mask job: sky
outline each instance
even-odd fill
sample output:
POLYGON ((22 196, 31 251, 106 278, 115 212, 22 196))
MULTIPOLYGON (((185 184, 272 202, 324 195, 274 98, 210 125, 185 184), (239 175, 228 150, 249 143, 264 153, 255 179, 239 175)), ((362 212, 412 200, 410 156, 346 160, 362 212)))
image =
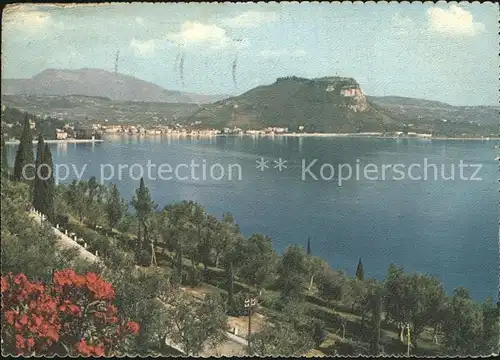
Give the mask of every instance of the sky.
POLYGON ((124 3, 100 5, 45 5, 23 4, 5 8, 2 21, 2 78, 29 78, 47 68, 73 69, 96 68, 114 71, 118 51, 118 72, 158 84, 169 90, 179 90, 207 94, 239 94, 259 85, 271 84, 277 77, 293 75, 310 78, 336 75, 353 77, 358 81, 365 94, 377 96, 405 96, 440 101, 455 105, 499 105, 499 10, 497 4, 444 3, 323 3, 177 4, 124 3), (232 68, 236 58, 235 78, 233 82, 232 68), (181 57, 183 70, 181 79, 181 57))

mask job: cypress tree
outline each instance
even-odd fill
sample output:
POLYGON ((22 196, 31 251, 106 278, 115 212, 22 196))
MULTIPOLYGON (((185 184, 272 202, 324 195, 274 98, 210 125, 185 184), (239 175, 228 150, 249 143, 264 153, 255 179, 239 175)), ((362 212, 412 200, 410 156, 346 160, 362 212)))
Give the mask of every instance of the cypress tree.
POLYGON ((5 140, 3 134, 1 134, 1 172, 2 176, 8 177, 9 173, 9 169, 7 155, 5 143, 5 140))
POLYGON ((36 167, 37 171, 35 175, 33 197, 33 205, 38 211, 47 216, 48 221, 53 222, 54 218, 54 207, 53 202, 55 187, 55 183, 53 173, 53 163, 50 149, 48 145, 44 143, 43 137, 41 133, 38 139, 37 150, 36 167))
POLYGON ((308 238, 307 247, 307 255, 311 255, 311 250, 310 237, 308 238))
POLYGON ((139 187, 136 191, 136 194, 132 200, 131 204, 136 211, 138 222, 138 231, 137 235, 138 239, 137 248, 137 256, 141 250, 145 248, 146 242, 144 238, 145 232, 145 228, 146 218, 150 216, 155 206, 154 202, 152 201, 151 196, 149 190, 145 185, 143 177, 141 178, 139 187))
POLYGON ((44 182, 45 187, 44 212, 47 216, 49 221, 52 222, 54 221, 54 202, 55 188, 54 169, 52 157, 50 149, 48 144, 45 144, 44 155, 44 159, 43 163, 47 165, 46 167, 42 168, 41 172, 44 178, 48 178, 44 182))
POLYGON ((33 143, 33 139, 31 131, 30 124, 27 114, 26 114, 24 122, 22 134, 21 134, 19 146, 17 150, 14 167, 14 180, 20 181, 21 180, 26 180, 30 181, 34 179, 35 171, 32 166, 25 167, 28 165, 34 165, 33 143), (24 169, 24 175, 22 174, 24 169))
POLYGON ((364 270, 363 265, 360 257, 359 259, 356 272, 356 277, 361 281, 365 280, 364 279, 364 270))
POLYGON ((44 209, 45 195, 46 197, 45 190, 44 181, 41 176, 43 176, 42 172, 43 168, 41 166, 44 162, 44 155, 45 145, 44 140, 42 135, 40 134, 38 138, 36 158, 35 165, 35 176, 33 190, 33 207, 37 210, 45 214, 44 209))

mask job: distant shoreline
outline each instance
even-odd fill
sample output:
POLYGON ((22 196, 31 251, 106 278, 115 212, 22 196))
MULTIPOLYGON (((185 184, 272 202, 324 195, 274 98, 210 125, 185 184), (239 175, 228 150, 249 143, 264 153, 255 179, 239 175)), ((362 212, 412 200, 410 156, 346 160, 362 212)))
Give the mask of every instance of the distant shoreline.
MULTIPOLYGON (((102 142, 105 140, 99 139, 61 139, 59 140, 53 139, 49 140, 44 140, 44 142, 49 144, 54 143, 89 143, 102 142)), ((6 145, 17 145, 19 144, 19 140, 10 140, 5 142, 6 145)), ((38 142, 37 140, 33 140, 32 144, 37 144, 38 142)))
POLYGON ((359 138, 382 139, 405 139, 428 140, 466 140, 495 141, 499 141, 500 137, 431 137, 405 136, 392 136, 370 135, 347 134, 331 133, 282 133, 278 134, 220 134, 217 136, 241 136, 264 137, 276 137, 280 136, 287 137, 325 137, 348 138, 359 138))
MULTIPOLYGON (((445 137, 441 136, 437 137, 401 136, 362 135, 349 133, 289 133, 267 134, 250 134, 246 133, 224 134, 203 133, 199 134, 179 133, 149 134, 133 134, 123 133, 109 134, 103 134, 103 137, 113 138, 120 137, 141 137, 145 138, 162 137, 186 137, 209 138, 225 136, 239 136, 262 137, 324 137, 347 138, 387 139, 408 139, 429 141, 434 140, 456 140, 479 141, 500 141, 500 137, 445 137)), ((69 139, 65 140, 45 140, 46 143, 84 143, 103 142, 103 139, 69 139)), ((14 141, 6 141, 5 143, 10 145, 19 144, 18 140, 14 141)), ((34 139, 33 144, 38 143, 34 139)))

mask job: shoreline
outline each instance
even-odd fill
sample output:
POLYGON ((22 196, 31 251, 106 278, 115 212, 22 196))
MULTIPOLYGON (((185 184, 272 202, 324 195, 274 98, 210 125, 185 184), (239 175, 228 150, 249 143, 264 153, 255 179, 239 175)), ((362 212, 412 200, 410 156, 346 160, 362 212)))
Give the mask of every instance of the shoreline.
POLYGON ((166 137, 185 137, 208 138, 230 136, 240 136, 263 137, 269 138, 276 137, 324 137, 347 138, 385 139, 409 139, 430 141, 435 140, 457 140, 480 141, 500 141, 500 137, 432 137, 404 136, 392 136, 370 135, 347 134, 337 133, 291 133, 269 134, 250 134, 242 133, 230 134, 232 133, 224 134, 198 134, 176 133, 166 133, 164 134, 103 134, 103 137, 108 137, 112 138, 121 137, 139 137, 143 138, 166 137))
MULTIPOLYGON (((49 144, 58 143, 89 143, 102 142, 105 140, 101 139, 74 139, 60 140, 52 139, 50 140, 44 140, 44 142, 49 144)), ((17 145, 19 144, 19 140, 10 140, 5 142, 6 145, 17 145)), ((38 142, 37 140, 33 140, 31 144, 37 144, 38 142)))
POLYGON ((216 136, 241 136, 264 137, 324 137, 347 138, 355 138, 378 139, 410 139, 431 141, 432 140, 465 140, 488 141, 500 141, 500 137, 431 137, 405 136, 392 136, 370 135, 344 134, 332 133, 284 133, 280 134, 219 134, 216 136))

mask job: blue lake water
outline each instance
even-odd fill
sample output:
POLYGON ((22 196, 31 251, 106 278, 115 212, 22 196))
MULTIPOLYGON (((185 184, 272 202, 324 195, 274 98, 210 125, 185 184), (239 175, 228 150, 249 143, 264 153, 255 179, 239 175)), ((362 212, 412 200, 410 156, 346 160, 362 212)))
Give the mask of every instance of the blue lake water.
MULTIPOLYGON (((479 300, 489 296, 496 297, 498 285, 498 175, 492 141, 411 140, 296 137, 257 138, 244 136, 199 139, 118 137, 94 144, 52 144, 54 163, 73 165, 80 171, 86 163, 83 178, 110 176, 112 167, 114 172, 113 182, 117 182, 122 195, 131 200, 142 168, 154 200, 161 206, 186 199, 200 202, 208 212, 220 218, 224 212, 231 212, 246 236, 258 231, 272 237, 276 250, 281 253, 291 243, 305 246, 310 236, 313 254, 324 258, 334 267, 354 275, 358 257, 362 258, 366 277, 384 278, 391 261, 407 269, 439 276, 449 293, 457 286, 466 286, 474 298, 479 300), (330 179, 332 166, 337 173, 339 164, 350 164, 354 176, 340 185, 336 175, 330 179), (483 180, 469 180, 476 169, 464 168, 461 180, 459 166, 461 159, 465 165, 480 164, 481 168, 475 177, 483 180), (424 176, 423 164, 436 164, 438 179, 434 179, 434 168, 428 168, 426 180, 416 178, 424 176), (386 169, 385 180, 381 178, 382 166, 399 164, 400 173, 386 169), (444 176, 451 177, 451 166, 455 168, 455 180, 443 180, 440 165, 444 164, 444 176), (269 162, 263 172, 255 167, 260 157, 269 162), (273 166, 279 158, 287 161, 281 171, 273 166), (156 180, 147 177, 148 161, 156 166, 150 173, 156 180), (193 177, 188 165, 192 162, 199 165, 193 177), (303 169, 316 159, 315 163, 302 179, 303 169), (365 176, 363 169, 370 162, 371 172, 365 176), (163 166, 163 180, 158 177, 158 167, 163 166), (410 174, 415 180, 409 179, 408 166, 415 164, 410 174), (127 167, 135 163, 131 177, 127 167), (207 169, 204 181, 202 167, 203 163, 207 169), (221 175, 221 166, 225 173, 221 180, 215 179, 221 175), (355 174, 356 164, 360 169, 358 179, 355 174), (179 173, 177 178, 174 170, 180 163, 179 173), (215 163, 214 172, 210 177, 210 169, 215 163), (119 181, 119 164, 123 165, 119 181), (319 170, 323 164, 323 179, 319 170), (229 180, 229 168, 233 176, 229 180)), ((12 162, 15 147, 9 147, 12 162)))

